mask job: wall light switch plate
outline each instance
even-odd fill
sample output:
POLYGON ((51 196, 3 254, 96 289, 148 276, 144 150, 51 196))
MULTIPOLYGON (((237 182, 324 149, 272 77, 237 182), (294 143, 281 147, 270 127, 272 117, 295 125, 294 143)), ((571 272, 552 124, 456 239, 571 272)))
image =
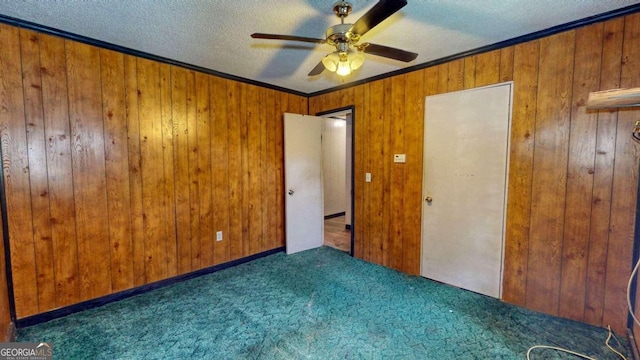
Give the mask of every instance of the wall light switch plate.
POLYGON ((223 239, 223 232, 221 231, 217 231, 216 234, 216 241, 222 241, 223 239))
POLYGON ((365 176, 365 181, 367 182, 371 182, 371 173, 366 173, 365 176))
POLYGON ((406 161, 406 154, 394 154, 394 163, 405 163, 406 161))

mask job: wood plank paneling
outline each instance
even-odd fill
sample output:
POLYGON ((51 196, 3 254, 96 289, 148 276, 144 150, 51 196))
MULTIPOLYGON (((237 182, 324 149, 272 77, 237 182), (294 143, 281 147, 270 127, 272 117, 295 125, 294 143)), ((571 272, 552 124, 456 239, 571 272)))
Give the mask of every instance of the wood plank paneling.
MULTIPOLYGON (((390 223, 391 211, 390 197, 391 189, 391 176, 393 163, 392 152, 393 154, 392 143, 393 125, 397 120, 392 118, 393 112, 398 110, 393 109, 392 97, 393 81, 401 81, 403 77, 397 78, 388 78, 383 80, 383 111, 382 154, 382 164, 383 170, 381 174, 382 180, 382 199, 381 210, 382 239, 390 239, 390 235, 391 221, 390 223)), ((390 268, 391 253, 393 245, 391 241, 387 241, 381 240, 382 258, 382 264, 390 268)))
POLYGON ((459 60, 452 61, 448 63, 448 79, 447 92, 456 91, 464 89, 465 71, 464 67, 465 63, 465 59, 457 59, 459 60))
POLYGON ((526 300, 526 283, 527 279, 531 208, 531 188, 533 173, 533 153, 535 138, 535 125, 539 54, 539 42, 530 42, 515 46, 514 53, 514 79, 513 102, 510 147, 510 156, 506 223, 503 292, 504 300, 524 307, 526 300))
POLYGON ((200 212, 200 206, 198 174, 198 139, 197 106, 196 73, 188 70, 186 78, 187 118, 187 133, 188 155, 186 159, 188 166, 189 204, 190 233, 191 270, 193 270, 201 268, 201 259, 202 255, 201 251, 200 212))
POLYGON ((406 154, 405 139, 405 115, 407 91, 411 92, 416 90, 407 87, 407 76, 392 77, 390 107, 393 111, 389 119, 391 150, 388 156, 391 167, 389 170, 390 178, 389 189, 389 197, 386 201, 389 205, 390 212, 388 221, 389 225, 389 245, 384 255, 386 259, 386 266, 398 270, 402 270, 403 248, 402 242, 404 229, 404 197, 401 193, 404 191, 405 177, 405 164, 399 163, 393 163, 392 158, 393 154, 406 154))
POLYGON ((163 198, 164 211, 165 231, 166 236, 161 243, 161 248, 164 248, 164 258, 162 259, 165 263, 166 269, 166 276, 171 277, 177 275, 177 244, 175 239, 176 227, 175 182, 173 153, 173 139, 174 129, 172 117, 172 94, 171 67, 166 64, 162 64, 160 68, 160 88, 162 139, 162 146, 164 181, 163 198))
POLYGON ((165 248, 164 243, 166 236, 164 201, 162 195, 164 191, 164 182, 162 128, 160 73, 160 64, 148 60, 138 59, 138 82, 140 129, 140 142, 142 185, 142 194, 144 235, 145 272, 147 281, 155 281, 166 278, 165 248))
POLYGON ((597 113, 592 111, 587 112, 585 105, 589 92, 599 90, 602 47, 593 46, 593 44, 602 44, 603 25, 601 23, 581 28, 576 31, 576 40, 574 72, 569 147, 568 169, 566 191, 566 206, 564 216, 564 230, 562 251, 560 299, 559 315, 571 319, 582 320, 584 316, 584 309, 590 226, 590 222, 597 127, 597 113), (595 60, 588 62, 580 61, 586 58, 595 60))
POLYGON ((18 28, 1 25, 0 30, 0 45, 4 51, 0 56, 0 103, 3 111, 0 111, 0 136, 2 148, 2 163, 5 179, 5 189, 11 196, 7 198, 7 209, 13 216, 9 217, 8 225, 11 239, 10 250, 14 255, 12 261, 13 282, 32 284, 28 287, 22 285, 13 290, 16 301, 16 310, 28 314, 38 313, 38 299, 35 263, 35 251, 33 241, 32 212, 29 185, 29 178, 28 145, 25 124, 15 121, 15 119, 25 119, 23 91, 20 55, 20 37, 18 28))
POLYGON ((107 50, 101 50, 100 54, 101 66, 101 78, 103 103, 102 110, 102 120, 104 124, 106 185, 110 247, 111 273, 111 282, 113 291, 118 291, 134 287, 133 256, 133 246, 131 234, 131 223, 129 175, 127 128, 125 109, 124 58, 122 54, 107 50))
POLYGON ((526 306, 546 313, 557 314, 559 305, 560 279, 564 218, 566 199, 567 164, 573 71, 575 32, 566 32, 540 40, 539 82, 538 86, 532 188, 531 225, 528 265, 528 271, 539 275, 527 277, 527 291, 526 306))
MULTIPOLYGON (((611 192, 613 175, 618 112, 612 109, 598 111, 596 142, 596 151, 594 167, 594 177, 592 193, 591 222, 590 232, 587 277, 587 284, 585 298, 585 321, 592 324, 602 324, 602 319, 605 287, 601 285, 606 283, 606 273, 607 251, 610 232, 611 192)), ((620 81, 624 20, 622 18, 604 23, 600 83, 600 90, 619 88, 620 81)))
POLYGON ((173 158, 175 197, 176 225, 176 258, 177 274, 183 274, 191 271, 191 214, 189 200, 190 193, 189 188, 189 162, 184 160, 189 158, 189 145, 187 137, 189 132, 187 125, 187 95, 186 91, 187 77, 187 72, 183 69, 173 67, 171 70, 171 105, 173 125, 173 158))
POLYGON ((217 242, 214 246, 214 263, 218 264, 226 262, 230 260, 229 249, 229 211, 228 207, 229 201, 229 175, 227 170, 228 164, 228 138, 227 107, 226 103, 227 91, 227 81, 216 77, 211 77, 210 81, 211 97, 210 101, 214 117, 212 127, 213 132, 212 139, 212 153, 214 189, 213 197, 214 203, 214 227, 216 231, 222 231, 223 237, 222 242, 217 242))
POLYGON ((242 149, 240 126, 240 102, 239 95, 241 88, 240 84, 234 83, 227 83, 228 121, 228 147, 229 181, 229 235, 228 240, 230 243, 230 260, 241 258, 243 253, 242 242, 242 189, 241 175, 242 149))
POLYGON ((268 216, 266 224, 265 241, 265 248, 276 248, 278 243, 277 230, 278 223, 277 214, 278 201, 277 197, 278 179, 277 174, 278 160, 277 153, 278 155, 276 138, 278 137, 277 131, 279 119, 276 115, 277 104, 275 91, 269 90, 266 94, 265 108, 266 120, 267 124, 266 129, 266 145, 267 149, 266 158, 266 178, 267 178, 265 195, 266 206, 264 206, 268 216))
POLYGON ((449 80, 448 64, 444 63, 446 64, 441 64, 434 67, 437 71, 437 88, 440 93, 444 93, 448 92, 448 78, 449 80))
POLYGON ((27 139, 29 166, 29 174, 31 186, 31 201, 33 213, 33 237, 35 249, 35 263, 37 276, 38 308, 55 308, 55 281, 53 269, 53 246, 52 241, 50 204, 48 184, 45 133, 43 113, 43 102, 40 58, 39 37, 37 33, 24 30, 20 30, 25 109, 25 117, 30 120, 27 124, 27 139))
POLYGON ((241 236, 239 239, 242 257, 250 255, 249 211, 250 203, 249 174, 249 159, 248 124, 247 120, 248 116, 248 111, 247 104, 253 102, 253 97, 247 93, 247 84, 240 84, 239 103, 238 102, 239 110, 240 164, 240 171, 238 180, 240 184, 240 204, 241 214, 240 218, 241 230, 241 236))
POLYGON ((260 192, 255 197, 260 200, 260 210, 259 219, 261 223, 261 227, 259 231, 260 235, 260 242, 257 247, 259 252, 269 249, 269 225, 270 221, 269 210, 269 196, 261 196, 267 193, 273 188, 269 187, 270 179, 268 170, 269 166, 268 119, 268 110, 273 109, 273 105, 269 104, 268 98, 269 90, 264 88, 259 89, 259 98, 258 102, 260 106, 259 114, 260 142, 260 156, 256 159, 260 161, 260 171, 258 171, 260 192))
POLYGON ((476 58, 472 56, 464 58, 464 89, 470 89, 475 87, 476 78, 475 76, 475 72, 476 58))
POLYGON ((173 66, 172 71, 172 113, 173 125, 174 177, 175 195, 176 229, 177 273, 182 274, 187 273, 192 270, 191 237, 190 185, 189 176, 189 162, 183 159, 189 159, 189 141, 188 137, 189 131, 187 119, 187 93, 186 91, 187 71, 173 66))
POLYGON ((259 92, 257 87, 252 86, 247 88, 246 110, 246 126, 247 154, 246 158, 247 164, 246 175, 247 173, 247 183, 245 184, 248 206, 246 216, 248 223, 248 234, 247 251, 246 255, 255 254, 261 251, 262 239, 262 202, 261 198, 262 188, 262 166, 261 159, 262 151, 261 134, 262 128, 261 124, 259 92))
POLYGON ((201 73, 197 73, 195 79, 196 95, 196 131, 197 135, 196 144, 197 148, 195 170, 195 178, 198 185, 197 194, 198 198, 199 234, 201 258, 199 269, 213 265, 213 243, 214 239, 213 218, 212 190, 211 155, 211 145, 209 79, 206 75, 201 73))
MULTIPOLYGON (((371 121, 370 107, 371 99, 371 83, 364 86, 363 98, 365 102, 363 109, 361 118, 364 125, 360 137, 356 136, 356 143, 358 138, 363 138, 362 160, 363 168, 365 172, 362 177, 363 196, 362 223, 362 239, 366 239, 362 244, 362 258, 371 262, 371 249, 373 241, 370 235, 372 233, 371 224, 371 183, 366 181, 366 173, 370 173, 372 168, 371 153, 371 135, 374 130, 371 121)), ((356 158, 356 163, 360 162, 356 158)))
POLYGON ((65 42, 59 38, 41 36, 40 49, 40 55, 43 96, 43 111, 45 123, 45 140, 47 144, 47 160, 51 218, 52 226, 54 258, 54 274, 56 286, 56 306, 63 306, 72 304, 80 300, 80 296, 76 234, 76 224, 72 180, 68 177, 72 173, 71 152, 71 132, 69 126, 69 119, 65 51, 65 42))
POLYGON ((497 83, 499 82, 500 74, 500 70, 501 50, 495 50, 493 51, 477 55, 476 56, 476 62, 475 86, 479 87, 497 83))
POLYGON ((370 132, 370 165, 371 181, 369 184, 370 189, 369 196, 370 200, 369 207, 369 224, 371 244, 369 257, 370 261, 377 263, 382 263, 383 257, 383 243, 384 239, 383 230, 384 220, 383 213, 384 199, 383 195, 384 187, 384 159, 385 155, 384 140, 384 81, 376 81, 370 84, 370 88, 369 121, 371 129, 376 129, 370 132))
POLYGON ((139 286, 146 283, 146 273, 144 241, 144 234, 142 192, 142 174, 140 144, 140 124, 138 100, 137 61, 135 57, 125 55, 125 102, 128 136, 129 182, 131 201, 130 200, 133 253, 134 286, 139 286))
POLYGON ((91 299, 111 293, 110 252, 108 234, 107 207, 103 123, 101 109, 101 84, 94 79, 100 79, 100 54, 97 48, 77 43, 68 43, 66 47, 67 74, 69 97, 69 118, 72 140, 72 159, 74 199, 76 218, 76 234, 78 246, 78 261, 80 277, 80 295, 82 300, 91 299))
POLYGON ((505 82, 513 80, 514 64, 514 59, 515 47, 511 46, 511 47, 504 48, 500 50, 500 73, 499 82, 505 82))

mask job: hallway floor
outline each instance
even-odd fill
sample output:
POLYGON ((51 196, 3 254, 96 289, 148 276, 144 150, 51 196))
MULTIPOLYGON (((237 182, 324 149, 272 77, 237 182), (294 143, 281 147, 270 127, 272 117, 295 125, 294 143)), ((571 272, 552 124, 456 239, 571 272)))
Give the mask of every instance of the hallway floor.
POLYGON ((350 252, 351 248, 351 234, 349 229, 345 229, 345 215, 324 220, 324 245, 347 252, 350 252))

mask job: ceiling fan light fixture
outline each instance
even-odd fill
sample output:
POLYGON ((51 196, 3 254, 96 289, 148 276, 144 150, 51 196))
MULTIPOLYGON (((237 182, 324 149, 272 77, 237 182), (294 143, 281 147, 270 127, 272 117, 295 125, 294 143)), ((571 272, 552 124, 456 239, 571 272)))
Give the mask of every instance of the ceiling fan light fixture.
POLYGON ((364 62, 365 59, 363 54, 360 50, 349 55, 350 61, 350 66, 352 70, 356 70, 361 67, 364 62))
POLYGON ((338 68, 338 63, 340 62, 340 58, 338 54, 334 52, 325 56, 322 60, 322 62, 326 69, 332 72, 336 72, 338 68))
POLYGON ((338 64, 337 71, 336 69, 336 74, 340 75, 341 76, 345 76, 350 75, 352 71, 348 58, 345 58, 345 60, 341 59, 338 64))
POLYGON ((360 52, 348 52, 344 51, 340 52, 336 51, 326 56, 321 60, 326 69, 332 72, 336 72, 339 76, 346 76, 351 74, 353 70, 355 70, 361 67, 364 61, 364 55, 360 52))

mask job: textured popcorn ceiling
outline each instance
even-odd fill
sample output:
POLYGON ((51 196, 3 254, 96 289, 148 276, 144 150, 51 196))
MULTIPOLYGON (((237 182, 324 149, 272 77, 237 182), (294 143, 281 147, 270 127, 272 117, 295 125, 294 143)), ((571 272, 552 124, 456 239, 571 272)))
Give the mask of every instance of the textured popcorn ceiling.
MULTIPOLYGON (((2 0, 0 4, 0 14, 136 50, 232 75, 305 93, 311 93, 423 63, 605 12, 640 3, 639 0, 408 0, 409 4, 365 35, 361 41, 394 47, 418 53, 418 58, 409 64, 367 54, 363 68, 343 79, 327 71, 316 77, 308 77, 307 73, 334 48, 328 45, 268 40, 252 39, 249 34, 257 32, 324 38, 326 28, 340 22, 331 11, 334 0, 159 0, 155 1, 145 0, 2 0)), ((378 1, 352 0, 354 12, 345 21, 353 23, 378 1)))

